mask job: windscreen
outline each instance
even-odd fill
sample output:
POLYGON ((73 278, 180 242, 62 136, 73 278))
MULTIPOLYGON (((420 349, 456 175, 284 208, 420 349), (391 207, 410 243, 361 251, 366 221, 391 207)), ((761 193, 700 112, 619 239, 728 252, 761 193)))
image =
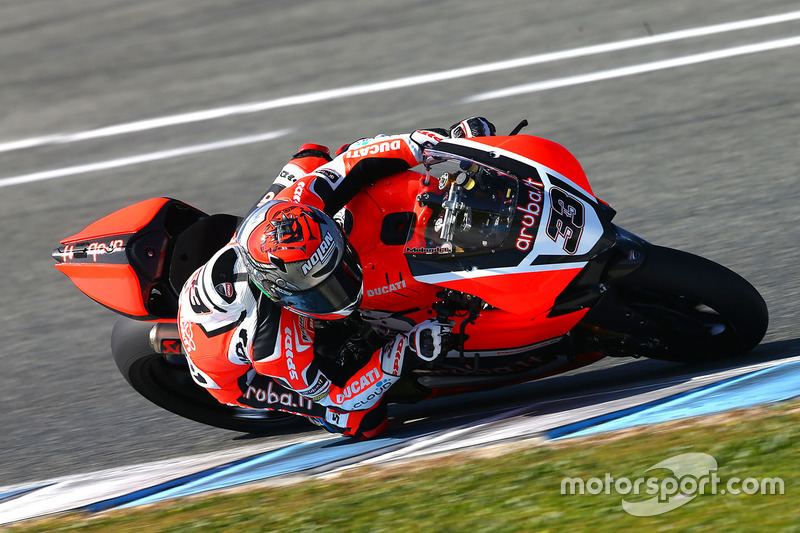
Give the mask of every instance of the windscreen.
POLYGON ((405 252, 411 254, 461 254, 500 248, 508 235, 513 219, 517 200, 518 182, 515 177, 505 172, 470 159, 440 151, 429 149, 424 152, 427 190, 418 196, 420 207, 417 223, 413 228, 405 252))

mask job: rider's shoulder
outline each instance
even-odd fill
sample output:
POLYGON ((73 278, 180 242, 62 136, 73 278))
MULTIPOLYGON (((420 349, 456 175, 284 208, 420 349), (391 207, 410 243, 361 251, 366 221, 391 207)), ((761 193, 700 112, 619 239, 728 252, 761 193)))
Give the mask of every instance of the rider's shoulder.
POLYGON ((182 303, 189 303, 191 306, 223 313, 232 312, 238 312, 254 305, 255 301, 254 296, 249 286, 245 264, 238 247, 233 245, 227 245, 218 251, 188 279, 181 293, 182 303))

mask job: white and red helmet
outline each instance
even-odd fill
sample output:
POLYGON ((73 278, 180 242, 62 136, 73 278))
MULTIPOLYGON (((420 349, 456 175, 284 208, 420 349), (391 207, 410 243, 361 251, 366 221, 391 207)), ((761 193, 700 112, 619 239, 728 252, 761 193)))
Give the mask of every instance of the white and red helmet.
POLYGON ((347 317, 360 303, 363 291, 361 266, 356 253, 335 221, 319 209, 307 205, 281 200, 273 200, 256 209, 244 219, 237 232, 236 240, 247 268, 250 280, 265 294, 277 303, 303 315, 324 319, 337 319, 347 317))

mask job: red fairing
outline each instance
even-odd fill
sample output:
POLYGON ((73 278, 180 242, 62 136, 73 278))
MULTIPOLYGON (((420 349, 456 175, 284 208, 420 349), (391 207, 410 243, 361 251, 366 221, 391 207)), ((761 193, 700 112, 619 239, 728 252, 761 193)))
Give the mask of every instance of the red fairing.
POLYGON ((168 263, 174 236, 206 214, 182 202, 167 198, 153 198, 125 207, 106 216, 91 224, 81 231, 60 241, 62 245, 52 253, 57 269, 69 277, 79 290, 99 303, 123 315, 142 320, 173 319, 177 311, 177 300, 168 283, 168 263))
POLYGON ((501 275, 470 278, 439 282, 438 285, 477 296, 493 306, 510 311, 521 317, 532 319, 550 310, 553 306, 555 299, 580 272, 582 268, 570 268, 559 270, 550 270, 539 272, 517 273, 509 273, 501 275))
POLYGON ((415 196, 420 176, 417 172, 406 171, 377 182, 366 188, 346 206, 356 219, 348 238, 358 252, 362 263, 364 292, 361 307, 365 309, 407 309, 415 307, 428 308, 431 302, 438 300, 435 295, 441 289, 433 285, 422 283, 414 279, 404 255, 405 241, 411 219, 405 219, 401 216, 387 220, 387 215, 406 212, 413 215, 409 210, 409 198, 415 196), (390 237, 398 239, 386 242, 390 237))
POLYGON ((130 317, 145 317, 149 315, 144 305, 141 288, 136 273, 130 265, 124 264, 74 264, 64 263, 55 265, 57 269, 69 277, 78 289, 99 303, 130 317))
MULTIPOLYGON (((509 273, 468 278, 457 278, 432 284, 414 279, 404 253, 406 236, 411 220, 395 214, 408 212, 409 206, 408 198, 417 196, 421 175, 412 171, 406 171, 377 182, 361 191, 346 207, 355 218, 349 240, 358 251, 363 267, 364 293, 360 309, 369 315, 369 310, 404 311, 404 316, 416 323, 435 316, 430 304, 438 300, 437 293, 444 287, 477 296, 498 309, 484 310, 479 320, 470 326, 471 334, 468 349, 480 350, 521 347, 561 336, 582 318, 586 310, 551 318, 547 316, 556 298, 581 270, 580 268, 552 268, 537 272, 509 273)), ((456 319, 457 329, 462 319, 456 319)))
POLYGON ((153 198, 125 207, 102 218, 91 224, 81 231, 60 241, 62 244, 66 244, 87 241, 94 241, 108 236, 135 233, 149 223, 161 209, 171 199, 165 198, 153 198))
POLYGON ((509 152, 515 153, 537 162, 565 176, 589 193, 594 195, 583 168, 573 154, 561 145, 547 139, 526 135, 485 137, 470 139, 486 145, 500 148, 509 152))

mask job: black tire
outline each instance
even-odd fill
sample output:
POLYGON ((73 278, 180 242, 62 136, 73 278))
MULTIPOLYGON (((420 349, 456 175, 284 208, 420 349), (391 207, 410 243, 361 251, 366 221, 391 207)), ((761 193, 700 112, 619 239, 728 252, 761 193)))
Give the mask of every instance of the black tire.
POLYGON ((645 263, 630 274, 612 285, 598 306, 587 313, 583 323, 590 326, 599 345, 619 355, 633 355, 671 361, 698 362, 737 356, 752 350, 763 339, 768 323, 768 310, 763 298, 751 284, 734 272, 709 260, 682 251, 647 244, 645 251, 645 263))
POLYGON ((140 394, 153 403, 177 415, 208 425, 230 430, 255 434, 285 433, 288 428, 298 429, 309 426, 302 417, 276 411, 245 409, 220 404, 204 389, 194 383, 189 373, 188 366, 181 355, 175 360, 168 360, 164 355, 154 352, 149 342, 149 332, 154 324, 123 318, 116 322, 112 332, 112 352, 115 362, 126 381, 140 394))

